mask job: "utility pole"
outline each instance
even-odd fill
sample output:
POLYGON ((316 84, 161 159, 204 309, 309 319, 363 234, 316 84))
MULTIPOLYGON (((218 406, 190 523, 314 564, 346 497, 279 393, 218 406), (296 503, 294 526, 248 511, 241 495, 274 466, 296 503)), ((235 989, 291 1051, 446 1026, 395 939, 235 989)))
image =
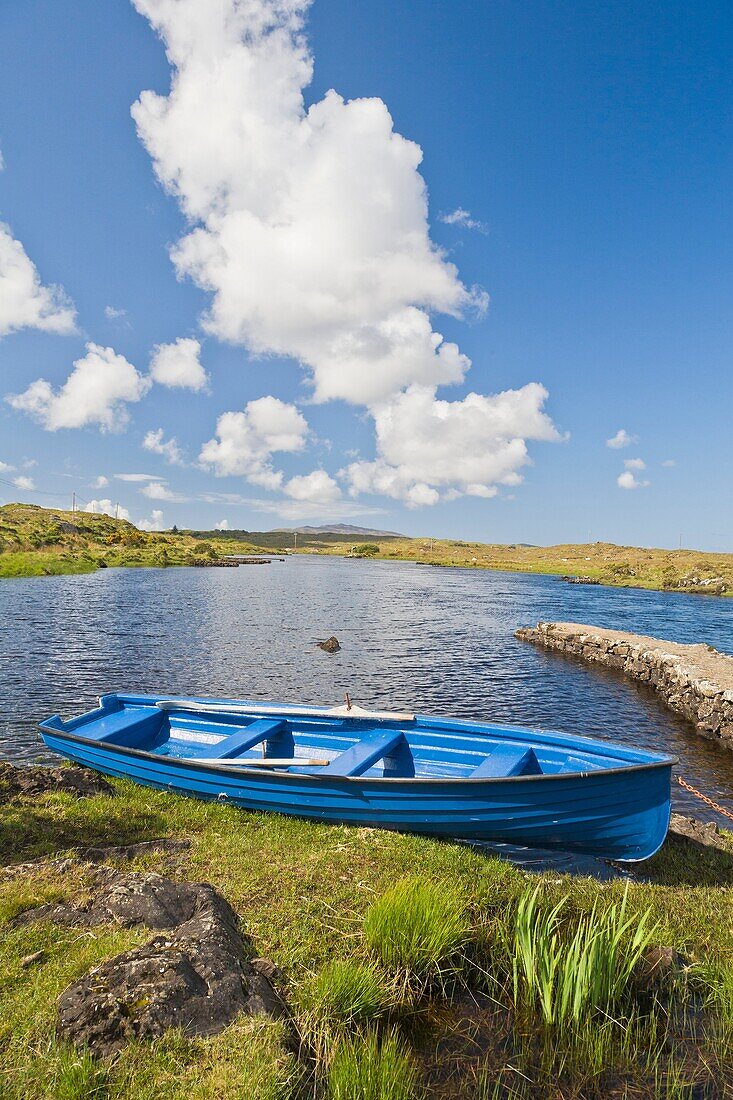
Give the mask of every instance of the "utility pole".
POLYGON ((115 519, 118 520, 119 518, 119 502, 116 503, 115 512, 115 519))
POLYGON ((294 549, 297 550, 297 536, 298 534, 297 529, 294 533, 294 549))
POLYGON ((76 510, 76 495, 74 491, 72 494, 72 515, 74 515, 76 510))

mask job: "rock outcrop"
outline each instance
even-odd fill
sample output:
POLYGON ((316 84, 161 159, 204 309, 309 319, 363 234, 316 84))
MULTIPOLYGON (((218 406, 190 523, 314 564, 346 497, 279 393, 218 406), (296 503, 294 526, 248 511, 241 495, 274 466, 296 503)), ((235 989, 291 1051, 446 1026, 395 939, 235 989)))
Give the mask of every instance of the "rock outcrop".
POLYGON ((337 652, 341 649, 340 643, 335 636, 332 636, 326 640, 318 642, 317 644, 321 649, 330 654, 337 652))
POLYGON ((733 658, 705 645, 683 645, 640 635, 573 623, 541 622, 534 628, 521 628, 516 631, 516 637, 565 654, 621 671, 636 680, 652 686, 669 707, 693 723, 701 735, 718 742, 733 750, 733 658))
POLYGON ((85 768, 74 766, 49 767, 43 766, 25 766, 17 767, 9 763, 0 762, 0 804, 19 798, 33 798, 49 792, 65 792, 81 797, 103 794, 112 796, 115 792, 111 784, 100 775, 85 768))
POLYGON ((278 971, 268 960, 248 960, 248 945, 239 930, 237 916, 223 897, 209 884, 178 883, 154 873, 125 873, 105 866, 94 873, 90 893, 67 903, 41 906, 18 916, 16 923, 27 923, 40 919, 85 927, 111 922, 127 927, 145 926, 165 933, 94 968, 63 991, 58 1001, 57 1034, 102 1056, 111 1055, 132 1039, 155 1039, 174 1026, 188 1035, 216 1035, 239 1014, 283 1016, 285 1009, 270 980, 278 971))

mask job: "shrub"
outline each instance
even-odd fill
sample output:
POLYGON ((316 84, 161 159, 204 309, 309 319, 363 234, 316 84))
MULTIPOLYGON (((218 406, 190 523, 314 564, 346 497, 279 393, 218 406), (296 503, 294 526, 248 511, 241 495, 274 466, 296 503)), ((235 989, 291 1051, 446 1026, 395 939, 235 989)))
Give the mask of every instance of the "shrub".
POLYGON ((470 936, 470 927, 461 895, 453 887, 411 880, 398 883, 371 906, 365 915, 364 932, 370 952, 386 967, 408 983, 426 987, 436 982, 441 983, 459 970, 463 950, 470 936))
POLYGON ((373 1033, 363 1038, 343 1040, 335 1050, 328 1075, 328 1100, 416 1100, 422 1093, 419 1082, 419 1072, 404 1043, 394 1035, 390 1035, 381 1040, 373 1033))
POLYGON ((369 556, 378 554, 380 550, 379 544, 365 543, 356 545, 352 549, 352 555, 369 556))

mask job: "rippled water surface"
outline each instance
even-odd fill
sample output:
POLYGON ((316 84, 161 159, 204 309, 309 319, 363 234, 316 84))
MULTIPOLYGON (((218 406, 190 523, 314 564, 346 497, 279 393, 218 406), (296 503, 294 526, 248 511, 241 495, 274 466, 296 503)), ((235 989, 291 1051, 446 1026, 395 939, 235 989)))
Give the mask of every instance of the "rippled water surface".
MULTIPOLYGON (((707 742, 663 707, 651 690, 626 681, 621 675, 541 651, 512 637, 515 628, 544 620, 569 620, 644 633, 680 642, 705 642, 733 654, 733 600, 574 585, 553 578, 472 570, 431 568, 408 563, 350 560, 312 555, 235 569, 111 569, 84 576, 0 580, 0 757, 31 762, 50 759, 35 731, 35 721, 58 710, 65 718, 90 707, 104 691, 123 690, 268 699, 319 704, 340 702, 346 690, 359 705, 504 721, 617 739, 680 756, 680 773, 715 799, 733 810, 733 754, 707 742), (326 656, 314 643, 335 633, 341 641, 341 653, 326 656)), ((679 807, 699 814, 704 808, 675 794, 679 807)))

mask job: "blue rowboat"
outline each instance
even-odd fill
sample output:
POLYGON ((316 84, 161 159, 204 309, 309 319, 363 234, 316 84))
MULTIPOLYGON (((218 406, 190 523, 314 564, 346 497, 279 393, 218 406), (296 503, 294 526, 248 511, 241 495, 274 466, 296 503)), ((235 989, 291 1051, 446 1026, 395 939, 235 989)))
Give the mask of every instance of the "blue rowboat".
POLYGON ((39 725, 48 748, 97 771, 175 793, 228 802, 248 810, 279 812, 303 818, 420 833, 439 837, 497 841, 580 852, 631 862, 649 857, 662 845, 669 825, 671 769, 676 759, 619 745, 553 732, 401 713, 364 711, 350 704, 332 709, 225 700, 177 699, 131 694, 103 695, 99 707, 65 722, 56 714, 39 725))

